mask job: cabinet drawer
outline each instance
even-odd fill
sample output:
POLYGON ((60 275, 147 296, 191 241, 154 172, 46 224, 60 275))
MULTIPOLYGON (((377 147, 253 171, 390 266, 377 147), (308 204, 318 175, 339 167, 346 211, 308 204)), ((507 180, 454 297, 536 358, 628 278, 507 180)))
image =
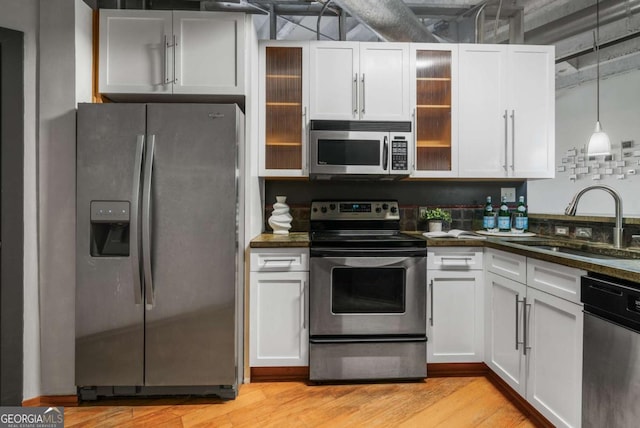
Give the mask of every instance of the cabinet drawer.
POLYGON ((483 270, 483 254, 481 249, 470 247, 437 247, 432 249, 428 249, 427 270, 483 270))
POLYGON ((309 253, 308 249, 274 248, 266 250, 251 250, 251 271, 309 271, 309 253))
POLYGON ((575 303, 581 304, 580 287, 581 276, 586 274, 586 271, 540 260, 529 258, 527 262, 527 285, 529 286, 575 303))
POLYGON ((493 249, 488 249, 485 254, 485 266, 486 270, 521 283, 526 285, 527 268, 526 270, 527 260, 525 256, 523 256, 493 249))

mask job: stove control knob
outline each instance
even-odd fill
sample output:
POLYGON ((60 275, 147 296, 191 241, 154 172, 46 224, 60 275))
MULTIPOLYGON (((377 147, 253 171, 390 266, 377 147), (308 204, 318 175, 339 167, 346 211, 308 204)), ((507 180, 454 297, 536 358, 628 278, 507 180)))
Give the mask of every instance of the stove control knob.
POLYGON ((375 213, 380 213, 381 212, 381 208, 380 207, 376 207, 375 211, 377 212, 375 213))
POLYGON ((397 208, 394 206, 393 205, 390 209, 391 213, 395 214, 397 212, 397 208))
POLYGON ((322 206, 321 208, 321 212, 324 213, 328 212, 327 211, 327 210, 326 206, 322 206))
POLYGON ((335 204, 330 204, 329 207, 331 210, 335 210, 336 206, 335 204))
POLYGON ((389 207, 389 205, 385 203, 382 205, 382 209, 387 210, 389 207))
POLYGON ((313 212, 317 212, 318 211, 317 207, 314 207, 313 210, 313 212))

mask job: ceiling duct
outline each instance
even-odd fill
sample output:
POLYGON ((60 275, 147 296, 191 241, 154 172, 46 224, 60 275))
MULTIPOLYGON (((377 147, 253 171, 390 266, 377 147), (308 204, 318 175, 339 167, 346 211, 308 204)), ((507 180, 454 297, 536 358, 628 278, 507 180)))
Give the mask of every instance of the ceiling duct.
MULTIPOLYGON (((596 6, 595 5, 580 10, 572 14, 560 18, 525 32, 525 38, 528 44, 551 44, 584 32, 593 30, 596 26, 595 13, 596 6)), ((600 7, 600 24, 603 25, 630 17, 640 12, 640 2, 634 1, 626 2, 618 0, 612 0, 610 1, 603 1, 600 7)))
POLYGON ((334 4, 339 6, 362 24, 369 28, 379 37, 388 42, 425 42, 438 43, 439 41, 421 22, 402 0, 377 0, 373 6, 371 0, 334 0, 334 4))

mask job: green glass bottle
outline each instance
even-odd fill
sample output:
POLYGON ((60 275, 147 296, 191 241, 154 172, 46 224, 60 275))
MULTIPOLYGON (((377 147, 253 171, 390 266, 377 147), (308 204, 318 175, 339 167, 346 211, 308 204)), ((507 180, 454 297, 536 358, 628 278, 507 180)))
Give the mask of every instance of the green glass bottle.
POLYGON ((492 204, 491 196, 487 196, 483 214, 483 228, 486 230, 491 230, 495 229, 495 213, 492 204))
POLYGON ((498 213, 498 227, 499 231, 504 232, 511 232, 511 214, 507 205, 506 201, 506 197, 503 197, 498 213))
POLYGON ((527 208, 524 201, 524 196, 520 196, 519 199, 515 214, 515 224, 514 226, 516 230, 520 232, 524 232, 528 230, 528 215, 527 208))

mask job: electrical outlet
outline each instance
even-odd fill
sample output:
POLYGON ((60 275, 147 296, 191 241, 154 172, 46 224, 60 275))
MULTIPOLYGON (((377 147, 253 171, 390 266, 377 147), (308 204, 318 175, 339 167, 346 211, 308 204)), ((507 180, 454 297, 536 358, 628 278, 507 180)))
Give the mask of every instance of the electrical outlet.
POLYGON ((568 227, 560 226, 555 226, 555 230, 554 231, 555 235, 568 236, 569 232, 569 231, 568 227))
POLYGON ((423 214, 428 210, 428 208, 420 205, 418 213, 418 218, 422 218, 423 214))
POLYGON ((501 188, 501 199, 505 197, 506 197, 506 202, 516 202, 516 189, 511 187, 512 188, 501 188))

